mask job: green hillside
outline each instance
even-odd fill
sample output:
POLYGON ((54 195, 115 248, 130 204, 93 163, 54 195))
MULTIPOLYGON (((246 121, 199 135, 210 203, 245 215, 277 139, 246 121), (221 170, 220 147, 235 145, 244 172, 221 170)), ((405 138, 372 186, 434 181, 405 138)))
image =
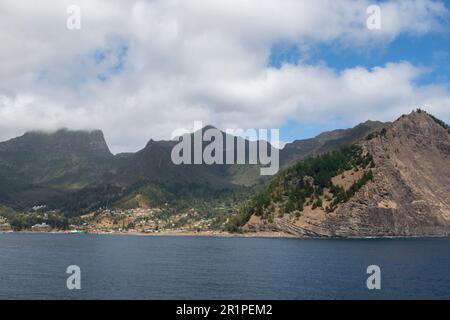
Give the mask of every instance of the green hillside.
POLYGON ((246 223, 253 214, 269 220, 273 220, 273 214, 277 211, 281 214, 295 213, 299 214, 304 210, 304 206, 309 205, 312 209, 321 208, 327 212, 333 212, 338 204, 346 201, 368 181, 372 179, 373 175, 371 169, 374 165, 373 159, 370 154, 364 154, 362 148, 355 144, 329 153, 302 161, 285 170, 272 180, 268 184, 263 190, 259 192, 242 208, 240 213, 229 222, 228 229, 234 230, 246 223), (355 180, 349 188, 345 190, 342 186, 333 184, 332 178, 340 175, 349 170, 362 172, 361 177, 355 180), (328 204, 325 207, 325 199, 328 204))

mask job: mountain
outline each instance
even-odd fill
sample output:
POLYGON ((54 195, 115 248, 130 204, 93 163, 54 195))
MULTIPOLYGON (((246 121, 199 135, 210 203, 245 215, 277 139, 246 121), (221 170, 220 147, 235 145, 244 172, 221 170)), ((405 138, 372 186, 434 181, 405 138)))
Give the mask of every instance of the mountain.
POLYGON ((79 178, 79 173, 85 173, 86 170, 92 171, 99 168, 97 164, 105 162, 113 158, 105 141, 102 132, 97 130, 92 132, 78 131, 70 131, 63 129, 53 133, 33 132, 27 133, 20 137, 12 139, 8 141, 0 143, 0 164, 18 174, 26 176, 29 181, 34 184, 48 183, 53 184, 65 181, 76 180, 79 178))
POLYGON ((280 161, 283 166, 287 166, 292 164, 296 161, 323 154, 347 146, 364 138, 371 133, 380 130, 390 124, 388 123, 367 120, 367 121, 359 124, 353 128, 333 130, 333 131, 324 132, 313 138, 301 140, 297 140, 291 143, 287 143, 280 154, 280 161))
POLYGON ((129 158, 125 165, 120 168, 120 172, 113 180, 122 185, 129 186, 143 181, 156 182, 169 187, 177 185, 204 185, 214 189, 222 189, 233 188, 233 184, 229 182, 226 173, 227 166, 223 165, 212 165, 200 164, 196 165, 184 164, 177 165, 172 162, 171 155, 172 149, 177 143, 173 141, 156 141, 150 140, 144 148, 129 158))
MULTIPOLYGON (((135 153, 112 155, 106 143, 102 132, 98 130, 89 132, 81 131, 59 130, 53 133, 31 132, 0 144, 0 202, 16 210, 26 210, 37 205, 46 205, 50 209, 54 209, 71 215, 79 215, 96 209, 100 207, 152 205, 184 199, 216 199, 231 194, 246 192, 253 186, 259 187, 268 179, 260 175, 261 165, 241 165, 233 164, 225 165, 187 164, 175 165, 171 159, 171 152, 177 142, 150 140, 143 149, 135 153)), ((282 166, 286 167, 297 161, 338 149, 359 140, 378 129, 385 127, 385 123, 368 121, 353 128, 337 130, 324 133, 312 139, 298 140, 285 146, 280 152, 280 161, 282 166)), ((202 135, 209 129, 217 130, 224 140, 229 139, 233 140, 235 158, 238 141, 244 143, 246 152, 245 157, 248 163, 250 145, 257 148, 257 142, 228 135, 208 125, 201 130, 202 135)), ((225 160, 228 150, 224 145, 221 151, 225 160)), ((203 142, 202 152, 209 143, 203 142)), ((267 149, 273 150, 272 146, 267 142, 267 149)), ((190 134, 191 141, 195 134, 190 134)))
MULTIPOLYGON (((127 154, 122 164, 117 170, 117 174, 111 175, 101 183, 121 188, 114 191, 127 194, 122 200, 118 200, 118 205, 125 203, 128 208, 130 202, 150 204, 184 196, 199 198, 216 198, 233 191, 245 191, 250 187, 264 183, 267 179, 260 175, 261 165, 239 165, 235 164, 213 165, 200 164, 190 165, 186 164, 176 165, 171 161, 171 151, 177 142, 171 141, 158 141, 150 140, 144 148, 134 154, 127 154), (149 188, 152 192, 148 192, 149 188)), ((317 146, 308 152, 289 146, 280 151, 280 162, 286 164, 302 159, 314 154, 319 154, 340 148, 358 140, 377 129, 382 128, 386 124, 369 121, 354 128, 328 132, 308 140, 317 141, 317 146), (289 159, 283 160, 285 155, 289 156, 289 159)), ((235 161, 237 156, 237 145, 242 142, 245 147, 245 158, 247 164, 249 159, 249 150, 253 147, 259 151, 258 142, 246 140, 242 138, 231 136, 211 126, 207 126, 201 129, 202 136, 207 130, 212 130, 222 137, 223 141, 233 141, 233 152, 235 161)), ((224 144, 220 151, 224 164, 229 151, 224 144)), ((195 133, 184 136, 191 139, 191 146, 194 150, 193 142, 195 133)), ((202 142, 202 152, 204 151, 209 142, 202 142)), ((291 145, 295 146, 300 145, 304 142, 300 140, 291 145)), ((268 151, 274 148, 266 142, 268 151)), ((110 197, 116 199, 121 197, 117 195, 110 197)), ((192 154, 191 163, 195 162, 192 154)))
MULTIPOLYGON (((176 141, 158 141, 150 140, 143 149, 135 153, 112 155, 104 139, 102 132, 98 130, 89 132, 79 131, 59 130, 53 133, 31 132, 5 142, 0 143, 0 202, 17 210, 25 210, 33 206, 46 204, 48 208, 79 214, 103 206, 110 206, 135 196, 140 196, 141 191, 156 188, 160 193, 169 194, 174 198, 178 196, 203 197, 215 197, 219 194, 241 189, 245 183, 237 181, 239 175, 244 176, 247 169, 259 178, 259 165, 227 165, 187 164, 175 165, 171 158, 172 149, 176 145, 176 141)), ((247 160, 249 147, 258 143, 228 135, 213 127, 209 126, 202 129, 202 135, 208 130, 214 130, 217 135, 222 135, 224 140, 229 139, 235 142, 233 151, 235 155, 238 141, 243 142, 246 151, 245 156, 247 160)), ((225 144, 218 152, 222 153, 225 161, 228 151, 225 144)), ((201 146, 202 152, 209 143, 203 142, 201 146)), ((272 146, 265 142, 269 151, 272 146)), ((147 202, 156 200, 150 198, 147 202)), ((194 134, 186 137, 192 138, 194 134)))
POLYGON ((106 172, 112 170, 114 157, 109 150, 101 131, 72 131, 61 129, 54 133, 36 132, 31 132, 5 142, 0 142, 0 200, 19 208, 23 208, 41 203, 58 195, 65 195, 71 191, 80 189, 94 182, 106 172))
MULTIPOLYGON (((260 178, 259 165, 249 164, 244 165, 226 164, 227 153, 232 152, 236 160, 238 143, 242 143, 245 147, 245 159, 248 164, 250 145, 258 151, 258 142, 252 141, 229 135, 211 126, 201 128, 201 135, 210 130, 223 139, 224 145, 217 151, 224 164, 194 164, 194 151, 190 158, 190 164, 174 164, 171 157, 173 148, 179 142, 171 141, 150 141, 143 149, 128 157, 115 176, 111 176, 108 182, 113 185, 125 187, 127 191, 127 196, 117 202, 115 205, 129 207, 130 202, 150 205, 155 203, 166 202, 171 199, 186 198, 206 199, 219 198, 230 193, 245 191, 248 186, 246 176, 247 174, 254 183, 260 178), (225 141, 232 140, 234 148, 228 151, 225 141)), ((194 150, 194 137, 195 133, 184 135, 183 138, 190 139, 191 150, 194 150)), ((201 152, 203 153, 210 142, 201 142, 201 152)), ((270 151, 273 147, 269 143, 263 142, 270 151)))
POLYGON ((245 224, 242 229, 246 231, 273 230, 286 232, 300 236, 328 237, 333 236, 439 236, 450 235, 450 132, 447 124, 419 109, 401 117, 381 131, 372 133, 364 140, 350 147, 302 162, 284 171, 250 202, 241 215, 236 218, 235 225, 245 224))

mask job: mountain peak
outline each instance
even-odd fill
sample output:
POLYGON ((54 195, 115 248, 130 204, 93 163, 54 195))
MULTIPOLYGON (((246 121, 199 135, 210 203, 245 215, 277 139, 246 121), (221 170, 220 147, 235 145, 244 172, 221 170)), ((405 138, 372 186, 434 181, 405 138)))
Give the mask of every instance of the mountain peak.
POLYGON ((388 129, 388 132, 395 135, 396 134, 409 136, 412 135, 421 135, 430 137, 433 136, 444 135, 445 137, 445 132, 450 134, 450 127, 443 121, 437 118, 423 110, 419 109, 406 115, 403 115, 396 120, 388 129))
POLYGON ((112 155, 107 145, 102 130, 85 131, 81 130, 74 131, 63 128, 53 132, 39 131, 30 131, 19 137, 0 143, 0 151, 21 152, 27 152, 41 154, 55 153, 61 156, 75 154, 83 154, 95 156, 110 156, 112 155))
POLYGON ((450 233, 450 204, 449 200, 450 154, 450 137, 447 124, 422 110, 418 109, 375 132, 348 148, 316 158, 308 158, 309 165, 300 162, 290 168, 254 199, 249 212, 245 212, 250 219, 244 227, 245 230, 274 230, 291 233, 300 236, 434 236, 439 235, 447 237, 450 233), (349 149, 351 154, 350 161, 339 168, 340 161, 346 158, 349 149), (305 181, 309 181, 310 187, 305 186, 305 181))

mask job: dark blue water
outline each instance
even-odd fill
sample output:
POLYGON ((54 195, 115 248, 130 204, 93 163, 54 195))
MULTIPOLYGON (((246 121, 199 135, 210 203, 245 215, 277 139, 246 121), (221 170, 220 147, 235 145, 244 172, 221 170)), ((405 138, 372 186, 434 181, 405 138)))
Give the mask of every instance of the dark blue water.
POLYGON ((337 299, 450 298, 450 239, 378 239, 356 240, 322 240, 242 238, 119 236, 28 234, 0 234, 0 299, 87 299, 284 299, 337 299), (366 267, 373 264, 381 266, 381 290, 368 290, 366 286, 366 267), (68 290, 66 286, 66 268, 70 265, 78 265, 81 269, 81 290, 68 290))

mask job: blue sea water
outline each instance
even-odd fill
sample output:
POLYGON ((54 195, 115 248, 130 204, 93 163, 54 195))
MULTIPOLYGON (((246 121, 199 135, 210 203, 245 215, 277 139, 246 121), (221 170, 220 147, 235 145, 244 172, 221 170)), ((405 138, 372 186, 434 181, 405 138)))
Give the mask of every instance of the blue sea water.
POLYGON ((415 298, 436 299, 450 299, 450 239, 372 239, 318 240, 263 238, 243 238, 152 236, 36 234, 13 234, 0 234, 0 299, 411 299, 415 298), (381 269, 381 290, 367 290, 366 281, 369 276, 366 272, 368 265, 378 265, 381 269), (81 290, 68 290, 66 269, 70 264, 81 267, 81 290))

